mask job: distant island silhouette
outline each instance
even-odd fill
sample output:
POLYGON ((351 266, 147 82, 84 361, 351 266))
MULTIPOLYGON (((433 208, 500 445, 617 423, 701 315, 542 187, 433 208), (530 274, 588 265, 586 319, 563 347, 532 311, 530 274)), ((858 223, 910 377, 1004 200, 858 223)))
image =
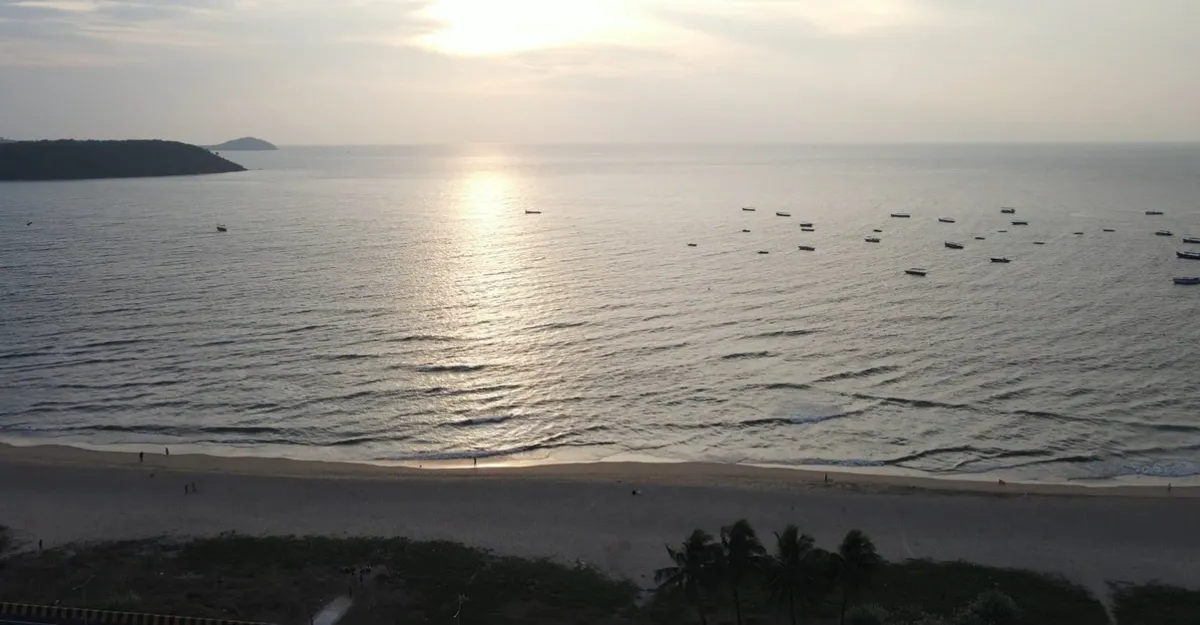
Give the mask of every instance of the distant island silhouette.
POLYGON ((206 146, 212 150, 243 151, 265 151, 278 150, 278 147, 264 140, 253 137, 244 137, 224 142, 218 145, 206 146))
POLYGON ((3 137, 0 137, 0 144, 7 143, 14 143, 17 141, 3 137))
POLYGON ((224 173, 245 171, 244 167, 220 157, 202 147, 173 141, 152 140, 96 141, 62 140, 12 142, 0 144, 0 180, 8 181, 59 180, 172 176, 224 173))

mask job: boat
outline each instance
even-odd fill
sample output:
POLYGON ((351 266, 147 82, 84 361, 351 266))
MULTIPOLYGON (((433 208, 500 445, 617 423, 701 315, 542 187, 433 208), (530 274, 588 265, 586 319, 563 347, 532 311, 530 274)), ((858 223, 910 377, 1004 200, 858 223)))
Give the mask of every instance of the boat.
POLYGON ((1010 225, 1019 226, 1024 226, 1028 225, 1028 221, 1024 220, 1013 220, 1010 225))
POLYGON ((877 233, 881 233, 883 232, 882 229, 881 229, 875 228, 877 229, 873 229, 873 232, 877 233))
POLYGON ((875 243, 879 243, 880 241, 881 240, 877 237, 866 237, 864 242, 875 243))
POLYGON ((1007 230, 998 230, 999 233, 1006 233, 1009 231, 1007 230))
POLYGON ((743 211, 752 212, 756 211, 756 208, 750 207, 742 207, 741 210, 743 211))
POLYGON ((744 233, 747 233, 752 232, 748 229, 742 229, 743 234, 744 233))
POLYGON ((1200 237, 1183 237, 1183 243, 1196 244, 1200 244, 1200 237))
POLYGON ((1045 242, 1043 241, 1033 241, 1032 243, 1035 245, 1045 245, 1045 242))
POLYGON ((808 251, 815 251, 815 247, 814 246, 804 245, 800 245, 798 246, 799 250, 808 251))
POLYGON ((1015 208, 1011 207, 1001 207, 1001 213, 1008 214, 1014 214, 1015 212, 1015 208))
POLYGON ((1009 263, 1012 261, 1006 257, 991 257, 990 260, 994 263, 1009 263))
POLYGON ((770 252, 765 250, 761 250, 756 253, 761 254, 767 254, 770 252))
POLYGON ((227 228, 225 225, 221 224, 217 224, 216 227, 217 232, 227 232, 227 228))
POLYGON ((528 210, 528 209, 523 212, 526 214, 541 214, 541 210, 528 210))
POLYGON ((985 240, 985 237, 981 236, 975 236, 974 239, 977 240, 985 240))
POLYGON ((1077 235, 1083 235, 1084 233, 1085 232, 1077 231, 1072 234, 1077 235))
POLYGON ((939 217, 937 222, 946 223, 956 223, 956 221, 952 218, 943 217, 939 217))
POLYGON ((787 212, 775 212, 776 216, 787 217, 791 217, 791 214, 787 212))
POLYGON ((927 270, 923 268, 910 268, 905 270, 906 274, 918 276, 926 276, 927 270))
POLYGON ((803 232, 814 232, 816 228, 808 227, 802 227, 801 230, 803 232))
POLYGON ((1155 232, 1156 237, 1157 236, 1173 236, 1172 232, 1168 230, 1160 230, 1155 232))
POLYGON ((1145 215, 1163 215, 1163 211, 1153 210, 1148 210, 1144 211, 1145 215))
POLYGON ((1175 284, 1186 285, 1195 285, 1200 284, 1200 277, 1176 277, 1172 279, 1175 284))
POLYGON ((697 244, 695 243, 688 243, 687 246, 690 247, 697 247, 697 244))
POLYGON ((948 241, 944 243, 945 247, 952 249, 963 249, 964 245, 960 243, 948 241))
POLYGON ((1115 229, 1109 228, 1102 228, 1103 232, 1115 232, 1115 229))
POLYGON ((811 222, 802 222, 799 224, 801 228, 811 228, 813 227, 813 223, 811 222))
POLYGON ((1179 258, 1195 260, 1200 260, 1200 252, 1182 251, 1177 251, 1176 254, 1179 258))
POLYGON ((894 218, 909 218, 912 216, 908 213, 900 212, 894 212, 889 215, 894 218))

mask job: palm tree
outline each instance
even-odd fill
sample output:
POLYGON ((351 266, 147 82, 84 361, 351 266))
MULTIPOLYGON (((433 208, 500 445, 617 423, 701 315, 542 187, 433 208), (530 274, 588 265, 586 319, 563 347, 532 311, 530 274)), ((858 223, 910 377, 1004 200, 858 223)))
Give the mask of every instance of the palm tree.
POLYGON ((839 623, 843 623, 850 596, 857 597, 862 587, 873 572, 883 563, 883 559, 879 556, 873 543, 861 530, 855 529, 847 533, 839 547, 837 556, 839 575, 842 586, 842 600, 839 623))
POLYGON ((721 544, 722 552, 721 569, 722 579, 732 590, 737 625, 742 625, 739 590, 745 579, 759 569, 766 552, 749 522, 743 519, 721 529, 721 544))
POLYGON ((808 535, 801 535, 795 524, 789 524, 782 533, 776 532, 776 551, 771 561, 771 566, 773 575, 770 584, 771 593, 777 602, 782 603, 786 599, 787 606, 792 625, 797 624, 796 596, 799 592, 803 598, 805 590, 808 564, 807 560, 813 549, 814 539, 808 535))
POLYGON ((695 529, 684 542, 681 550, 677 551, 667 545, 667 551, 674 565, 655 571, 655 581, 659 588, 681 592, 686 598, 694 603, 699 614, 701 625, 707 625, 707 618, 703 607, 701 593, 712 586, 715 576, 715 566, 716 546, 713 542, 713 537, 702 529, 695 529))

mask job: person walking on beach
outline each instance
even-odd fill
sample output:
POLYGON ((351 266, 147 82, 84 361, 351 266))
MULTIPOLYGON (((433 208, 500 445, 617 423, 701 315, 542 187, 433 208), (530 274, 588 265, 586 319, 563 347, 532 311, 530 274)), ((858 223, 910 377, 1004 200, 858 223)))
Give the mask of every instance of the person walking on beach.
POLYGON ((169 446, 168 448, 164 448, 165 450, 165 456, 168 456, 168 458, 170 454, 169 450, 169 446))
POLYGON ((139 452, 139 463, 144 462, 144 452, 139 452))

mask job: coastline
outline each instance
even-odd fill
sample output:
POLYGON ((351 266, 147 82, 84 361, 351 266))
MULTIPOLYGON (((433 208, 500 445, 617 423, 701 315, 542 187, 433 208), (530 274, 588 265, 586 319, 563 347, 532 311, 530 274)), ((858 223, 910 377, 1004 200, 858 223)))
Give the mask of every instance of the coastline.
POLYGON ((494 458, 477 467, 465 462, 428 463, 415 466, 398 463, 328 461, 274 457, 221 455, 183 452, 166 456, 161 453, 147 453, 143 462, 138 461, 138 452, 61 444, 0 442, 0 464, 16 464, 89 468, 150 469, 197 474, 257 476, 266 477, 417 480, 488 479, 564 481, 679 486, 734 486, 771 489, 836 488, 865 492, 910 492, 1004 496, 1200 498, 1200 485, 1133 484, 1116 481, 1092 481, 1080 483, 1005 481, 965 476, 936 477, 816 467, 801 468, 697 462, 598 461, 533 464, 512 464, 494 458))
POLYGON ((141 463, 136 453, 83 450, 69 446, 0 446, 0 523, 12 529, 20 543, 53 546, 77 542, 210 536, 231 532, 261 536, 396 536, 422 540, 449 540, 512 555, 587 563, 646 587, 653 585, 653 572, 666 564, 663 544, 674 545, 697 527, 712 531, 744 517, 766 536, 792 522, 830 549, 852 528, 865 531, 886 559, 964 560, 991 566, 1028 569, 1068 577, 1105 598, 1109 582, 1159 582, 1200 588, 1200 545, 1193 524, 1200 515, 1200 498, 1195 488, 1103 487, 979 482, 830 472, 827 486, 824 471, 691 463, 610 462, 468 469, 438 469, 261 458, 233 458, 181 453, 148 453, 141 463))

